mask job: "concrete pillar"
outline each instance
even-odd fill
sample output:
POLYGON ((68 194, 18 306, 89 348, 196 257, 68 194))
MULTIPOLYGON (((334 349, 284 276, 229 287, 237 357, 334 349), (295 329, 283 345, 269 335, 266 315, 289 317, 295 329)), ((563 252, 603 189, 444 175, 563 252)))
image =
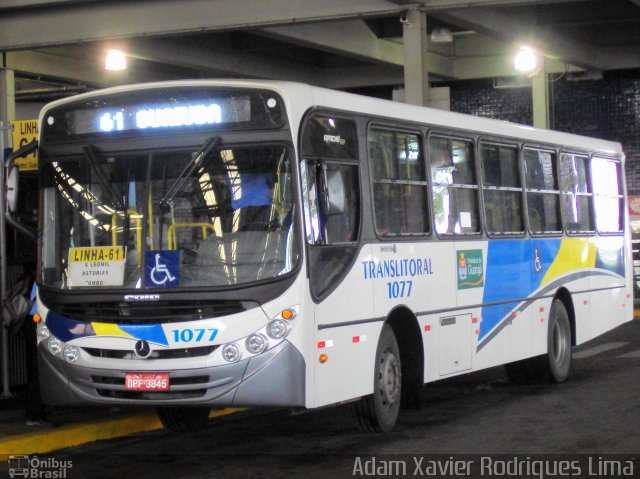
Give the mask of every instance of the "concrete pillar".
MULTIPOLYGON (((14 71, 0 68, 0 159, 3 163, 0 167, 0 185, 3 185, 0 194, 0 302, 4 305, 7 293, 6 274, 7 263, 6 248, 6 233, 4 212, 5 208, 4 193, 5 174, 4 161, 4 147, 11 147, 12 137, 9 122, 15 119, 15 96, 14 71)), ((2 373, 2 390, 0 397, 7 398, 12 396, 10 389, 10 381, 9 331, 2 323, 1 328, 0 346, 1 352, 0 362, 2 373)))
POLYGON ((533 127, 548 129, 550 127, 549 104, 549 85, 547 79, 546 69, 544 67, 541 72, 535 74, 532 79, 532 91, 533 113, 533 127))
POLYGON ((406 103, 424 106, 427 105, 429 86, 427 58, 427 25, 426 14, 418 10, 410 10, 406 16, 406 20, 403 23, 404 67, 405 99, 406 103))
MULTIPOLYGON (((4 123, 5 126, 9 126, 11 121, 15 121, 15 86, 14 71, 0 68, 0 121, 4 123)), ((12 147, 12 138, 11 131, 9 130, 4 132, 4 143, 5 147, 12 147)))

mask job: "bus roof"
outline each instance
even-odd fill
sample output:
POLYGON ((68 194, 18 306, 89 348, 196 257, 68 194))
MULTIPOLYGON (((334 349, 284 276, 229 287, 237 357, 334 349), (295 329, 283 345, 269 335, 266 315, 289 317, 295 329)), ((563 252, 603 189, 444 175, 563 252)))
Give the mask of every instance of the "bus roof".
POLYGON ((85 99, 101 95, 114 94, 138 90, 172 87, 202 87, 206 86, 241 87, 275 90, 284 98, 288 111, 302 115, 310 108, 315 107, 354 112, 378 117, 431 125, 444 130, 451 129, 510 139, 517 139, 532 143, 556 145, 579 150, 590 150, 606 156, 624 157, 620 143, 551 130, 541 129, 509 122, 386 100, 333 90, 294 82, 262 80, 239 80, 221 79, 219 80, 182 80, 126 85, 103 89, 55 101, 45 106, 42 111, 41 116, 49 109, 68 102, 85 99))

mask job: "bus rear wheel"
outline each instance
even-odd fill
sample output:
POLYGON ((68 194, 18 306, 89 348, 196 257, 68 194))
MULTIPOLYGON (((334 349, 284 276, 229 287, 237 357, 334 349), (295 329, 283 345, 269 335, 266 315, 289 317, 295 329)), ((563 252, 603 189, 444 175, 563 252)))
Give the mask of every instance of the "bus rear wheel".
POLYGON ((547 341, 547 354, 540 356, 506 364, 505 369, 510 380, 516 384, 526 384, 544 381, 552 383, 560 383, 567 379, 570 371, 572 356, 572 342, 570 322, 566 307, 561 300, 555 299, 552 304, 548 322, 547 341))
POLYGON ((174 432, 182 433, 189 432, 194 432, 202 429, 206 426, 211 408, 205 407, 157 407, 156 410, 157 415, 164 427, 174 432))
POLYGON ((369 433, 380 432, 389 432, 395 425, 399 412, 401 400, 402 378, 400 355, 398 344, 393 331, 389 325, 385 324, 382 329, 376 352, 374 375, 374 390, 373 394, 362 398, 356 405, 356 413, 362 430, 369 433))
POLYGON ((568 314, 564 303, 557 299, 553 302, 549 319, 547 345, 548 351, 544 365, 543 371, 549 381, 553 383, 560 383, 567 379, 570 371, 572 356, 572 345, 571 328, 568 314))

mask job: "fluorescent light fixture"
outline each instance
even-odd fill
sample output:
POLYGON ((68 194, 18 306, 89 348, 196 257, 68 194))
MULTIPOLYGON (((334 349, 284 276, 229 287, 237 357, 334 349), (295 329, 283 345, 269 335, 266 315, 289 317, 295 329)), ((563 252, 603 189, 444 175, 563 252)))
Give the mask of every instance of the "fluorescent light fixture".
POLYGON ((444 27, 440 27, 434 29, 431 34, 431 41, 435 43, 448 43, 453 41, 453 35, 450 29, 444 27))
POLYGON ((531 72, 536 69, 537 65, 537 57, 535 52, 531 48, 527 47, 521 47, 514 57, 514 66, 516 70, 524 73, 531 72))
POLYGON ((109 50, 105 58, 105 69, 111 71, 119 71, 127 69, 127 61, 125 56, 123 52, 119 50, 111 49, 113 50, 109 50))

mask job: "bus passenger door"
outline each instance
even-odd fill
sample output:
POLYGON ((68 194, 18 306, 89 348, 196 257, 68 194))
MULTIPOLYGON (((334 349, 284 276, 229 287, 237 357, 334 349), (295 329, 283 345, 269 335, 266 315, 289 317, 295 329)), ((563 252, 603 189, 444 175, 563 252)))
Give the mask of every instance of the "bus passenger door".
POLYGON ((374 320, 373 307, 373 282, 363 277, 361 265, 371 261, 371 245, 365 245, 360 250, 354 265, 336 288, 324 299, 315 305, 317 359, 326 354, 326 361, 315 360, 315 385, 317 406, 335 403, 349 399, 366 395, 372 393, 374 360, 378 337, 382 323, 374 320))
POLYGON ((303 134, 303 153, 309 154, 300 162, 310 289, 314 302, 316 359, 314 363, 315 399, 307 402, 317 407, 369 394, 373 387, 373 371, 375 351, 381 323, 375 321, 373 313, 373 286, 363 273, 363 265, 371 260, 371 246, 359 244, 361 219, 360 168, 355 159, 355 128, 351 121, 325 116, 315 116, 310 118, 303 134))

